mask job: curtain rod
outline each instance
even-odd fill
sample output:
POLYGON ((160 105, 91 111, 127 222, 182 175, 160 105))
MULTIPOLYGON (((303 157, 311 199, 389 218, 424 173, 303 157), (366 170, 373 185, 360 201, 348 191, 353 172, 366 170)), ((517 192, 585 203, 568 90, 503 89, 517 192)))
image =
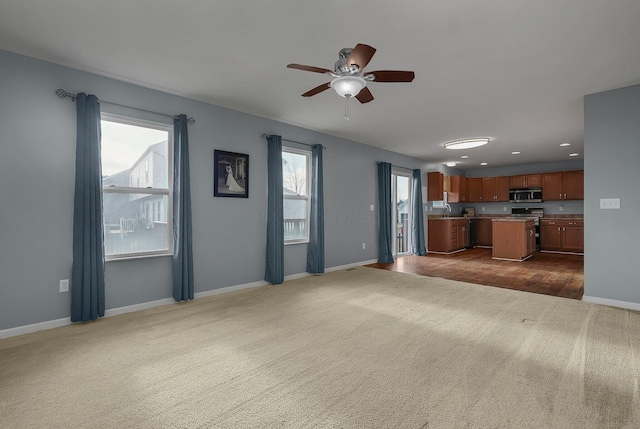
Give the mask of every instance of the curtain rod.
MULTIPOLYGON (((100 103, 110 104, 111 105, 121 107, 128 108, 144 112, 160 115, 167 117, 175 118, 176 116, 144 109, 134 107, 99 99, 100 103)), ((75 102, 77 98, 77 94, 70 93, 65 90, 61 89, 57 89, 55 94, 62 98, 71 98, 71 102, 75 102)), ((196 120, 192 117, 188 117, 187 122, 190 124, 194 124, 196 120)))
MULTIPOLYGON (((293 140, 286 139, 282 138, 282 141, 291 142, 289 143, 294 143, 306 146, 313 147, 314 145, 297 141, 293 140)), ((271 136, 271 135, 264 133, 262 135, 263 140, 264 139, 266 139, 271 136)), ((323 144, 322 146, 323 150, 326 150, 326 148, 323 144)))
MULTIPOLYGON (((391 164, 393 168, 398 168, 412 171, 415 169, 411 168, 405 167, 392 164, 391 164)), ((377 162, 377 164, 379 164, 382 162, 377 162)))

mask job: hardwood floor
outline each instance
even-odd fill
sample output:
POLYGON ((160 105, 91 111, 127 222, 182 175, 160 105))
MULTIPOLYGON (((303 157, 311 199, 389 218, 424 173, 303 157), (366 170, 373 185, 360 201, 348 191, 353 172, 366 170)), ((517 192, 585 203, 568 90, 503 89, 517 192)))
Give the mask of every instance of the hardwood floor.
POLYGON ((366 265, 370 267, 467 282, 575 299, 581 299, 584 292, 584 257, 580 255, 570 255, 535 252, 531 258, 522 262, 514 262, 491 259, 492 249, 474 248, 450 255, 440 255, 431 253, 426 256, 399 256, 393 264, 383 264, 377 263, 366 265))

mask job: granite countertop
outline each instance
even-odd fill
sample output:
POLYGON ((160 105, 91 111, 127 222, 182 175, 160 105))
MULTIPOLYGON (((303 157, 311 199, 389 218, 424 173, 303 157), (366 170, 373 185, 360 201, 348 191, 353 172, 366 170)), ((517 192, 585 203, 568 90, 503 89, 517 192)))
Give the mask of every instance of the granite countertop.
POLYGON ((534 221, 538 219, 535 217, 497 217, 495 218, 491 218, 492 222, 521 222, 534 221))
MULTIPOLYGON (((510 214, 478 214, 472 217, 470 216, 451 216, 445 217, 441 215, 428 215, 428 220, 436 220, 459 219, 465 219, 474 220, 478 219, 495 220, 503 220, 510 219, 514 220, 523 219, 538 219, 535 217, 515 217, 510 214)), ((585 215, 579 214, 550 214, 542 216, 540 219, 552 220, 555 219, 568 219, 583 220, 585 215)))

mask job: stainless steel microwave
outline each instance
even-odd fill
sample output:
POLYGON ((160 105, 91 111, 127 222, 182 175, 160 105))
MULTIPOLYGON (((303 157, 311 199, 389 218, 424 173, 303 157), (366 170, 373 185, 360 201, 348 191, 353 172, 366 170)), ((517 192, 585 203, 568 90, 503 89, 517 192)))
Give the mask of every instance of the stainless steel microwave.
POLYGON ((524 188, 522 189, 510 189, 509 194, 509 202, 542 202, 542 188, 524 188))

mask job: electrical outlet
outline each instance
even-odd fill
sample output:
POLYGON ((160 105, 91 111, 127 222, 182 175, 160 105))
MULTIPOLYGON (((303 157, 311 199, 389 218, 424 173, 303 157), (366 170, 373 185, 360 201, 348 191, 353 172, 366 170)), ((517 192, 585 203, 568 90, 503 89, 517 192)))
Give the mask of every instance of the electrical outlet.
POLYGON ((506 212, 507 211, 507 207, 503 207, 503 212, 506 212))
POLYGON ((362 246, 363 251, 366 247, 365 243, 363 241, 362 246))
POLYGON ((485 207, 480 208, 482 209, 482 212, 485 212, 485 207))
POLYGON ((370 211, 374 211, 374 206, 372 203, 370 206, 370 211))
POLYGON ((559 211, 563 211, 564 209, 563 205, 560 205, 559 207, 559 211))
POLYGON ((68 292, 69 290, 69 279, 63 279, 65 280, 60 280, 59 285, 59 292, 68 292))

